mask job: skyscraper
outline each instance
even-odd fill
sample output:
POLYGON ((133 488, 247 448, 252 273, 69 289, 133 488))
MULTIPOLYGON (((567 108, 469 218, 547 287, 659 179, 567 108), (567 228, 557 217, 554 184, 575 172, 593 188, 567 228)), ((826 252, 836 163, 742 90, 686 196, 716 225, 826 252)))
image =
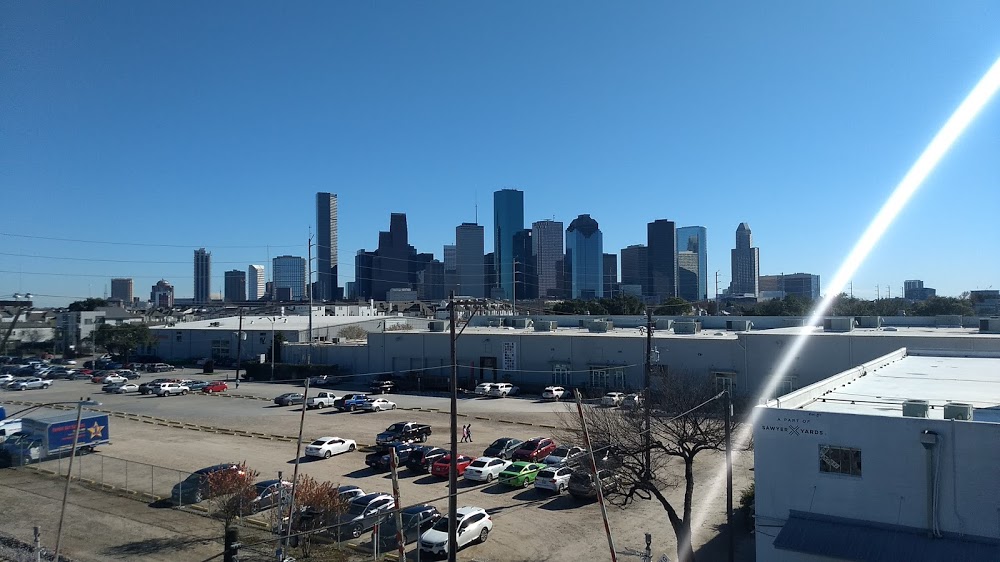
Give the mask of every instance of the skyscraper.
POLYGON ((169 308, 174 306, 174 287, 169 283, 162 279, 151 287, 150 300, 154 306, 164 308, 169 308))
POLYGON ((306 259, 296 256, 285 255, 273 258, 272 266, 275 300, 284 301, 303 301, 306 297, 306 259))
POLYGON ((669 298, 677 296, 676 228, 673 221, 662 219, 647 224, 648 270, 647 290, 654 303, 658 304, 662 303, 669 298))
POLYGON ((247 285, 246 280, 246 273, 241 270, 233 270, 224 272, 224 301, 230 303, 245 302, 247 299, 246 289, 247 285))
POLYGON ((533 260, 537 279, 537 294, 539 298, 561 298, 562 261, 564 256, 563 245, 563 230, 564 226, 562 222, 551 220, 533 222, 531 239, 533 260))
POLYGON ((698 269, 699 261, 697 253, 692 251, 683 250, 677 252, 678 266, 678 296, 683 299, 689 302, 694 302, 700 300, 698 296, 698 269))
POLYGON ((515 260, 514 239, 517 234, 524 229, 524 213, 523 192, 515 189, 502 189, 494 193, 494 262, 498 280, 498 284, 503 291, 504 298, 511 299, 514 291, 514 264, 515 260))
POLYGON ((456 294, 476 298, 482 298, 484 294, 485 273, 484 256, 484 227, 474 223, 464 223, 456 227, 456 294))
POLYGON ((120 300, 127 306, 132 305, 133 297, 133 278, 113 278, 111 281, 111 298, 114 299, 120 300))
POLYGON ((621 284, 623 288, 628 287, 632 288, 639 287, 639 296, 645 296, 649 292, 646 290, 648 270, 648 248, 644 245, 639 244, 637 245, 631 245, 621 250, 620 254, 621 258, 621 284))
POLYGON ((407 218, 405 213, 391 213, 389 231, 380 232, 378 247, 372 259, 371 299, 380 300, 386 300, 389 291, 394 288, 411 288, 411 273, 413 262, 416 258, 416 251, 408 242, 408 235, 407 218))
POLYGON ((260 265, 249 265, 247 273, 247 289, 249 301, 257 301, 263 298, 265 294, 265 288, 266 282, 264 266, 260 265))
MULTIPOLYGON (((693 293, 689 290, 688 295, 696 298, 691 298, 681 295, 686 300, 693 301, 708 300, 707 237, 707 228, 700 226, 689 226, 677 228, 677 253, 684 251, 695 252, 697 259, 696 278, 697 288, 693 293)), ((681 289, 679 284, 678 293, 681 289)), ((683 285, 683 278, 680 285, 683 285)), ((690 283, 690 276, 688 282, 690 283)))
POLYGON ((618 258, 617 254, 609 253, 603 253, 603 274, 602 278, 604 297, 614 297, 618 283, 618 258))
POLYGON ((739 225, 736 231, 736 247, 731 252, 731 263, 732 271, 730 293, 734 295, 750 295, 757 296, 759 291, 759 249, 752 246, 752 235, 749 225, 744 222, 739 225))
POLYGON ((339 299, 338 280, 338 222, 337 195, 320 191, 316 196, 317 230, 317 240, 316 244, 317 258, 317 292, 315 296, 318 300, 331 302, 339 299))
POLYGON ((198 304, 207 304, 210 300, 211 266, 210 268, 211 257, 211 253, 207 252, 204 247, 194 251, 194 302, 198 304))
POLYGON ((457 261, 456 246, 453 244, 447 244, 443 246, 444 290, 445 297, 451 290, 457 290, 457 261))
POLYGON ((589 214, 581 214, 571 222, 566 231, 566 269, 569 280, 570 298, 587 300, 604 297, 603 276, 604 272, 603 261, 603 237, 598 224, 589 214))

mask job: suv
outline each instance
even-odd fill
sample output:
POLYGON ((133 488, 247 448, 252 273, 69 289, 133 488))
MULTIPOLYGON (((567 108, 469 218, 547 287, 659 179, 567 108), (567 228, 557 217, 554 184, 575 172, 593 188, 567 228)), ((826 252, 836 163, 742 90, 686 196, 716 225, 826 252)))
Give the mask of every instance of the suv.
MULTIPOLYGON (((577 499, 586 500, 593 500, 597 498, 597 491, 592 472, 588 469, 579 468, 575 470, 569 478, 568 490, 570 495, 577 499)), ((619 478, 617 474, 611 470, 607 469, 598 469, 598 476, 600 479, 602 491, 604 492, 617 490, 619 486, 619 478)))
POLYGON ((179 379, 159 378, 139 385, 139 393, 145 395, 157 393, 156 391, 162 383, 179 382, 179 379))
POLYGON ((395 382, 388 380, 376 380, 371 383, 370 390, 372 394, 386 394, 395 392, 396 388, 395 382))
POLYGON ((556 442, 550 438, 536 437, 521 444, 521 446, 513 452, 511 459, 516 461, 539 462, 553 452, 557 446, 556 442))
POLYGON ((333 406, 341 411, 354 411, 358 409, 362 403, 367 400, 367 396, 363 393, 349 393, 333 401, 333 406))
POLYGON ((342 516, 338 530, 338 534, 342 536, 346 535, 353 538, 358 538, 365 532, 371 530, 382 517, 387 512, 395 507, 393 496, 385 493, 371 493, 355 498, 350 502, 347 512, 342 516))
MULTIPOLYGON (((456 525, 456 552, 463 547, 474 542, 485 542, 493 526, 492 518, 484 509, 476 507, 462 507, 457 510, 456 525)), ((449 550, 448 544, 449 524, 447 517, 443 517, 430 529, 421 535, 419 543, 419 550, 437 555, 447 554, 449 550)))
POLYGON ((210 475, 224 471, 243 471, 242 467, 235 463, 225 463, 203 468, 193 473, 183 481, 173 486, 171 493, 171 500, 174 505, 180 505, 198 503, 209 497, 211 493, 208 479, 210 475))
POLYGON ((495 383, 489 391, 489 396, 499 397, 503 398, 509 395, 513 395, 517 393, 517 388, 510 383, 495 383))
POLYGON ((175 382, 168 382, 160 385, 155 391, 156 395, 161 397, 171 395, 186 395, 190 390, 188 386, 175 382))

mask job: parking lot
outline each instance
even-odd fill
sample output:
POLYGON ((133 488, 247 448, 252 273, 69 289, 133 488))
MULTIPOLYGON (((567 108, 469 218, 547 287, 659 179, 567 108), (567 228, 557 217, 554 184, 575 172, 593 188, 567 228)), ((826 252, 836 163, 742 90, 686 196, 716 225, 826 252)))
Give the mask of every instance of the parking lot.
MULTIPOLYGON (((567 495, 555 496, 532 489, 514 490, 498 484, 474 484, 460 479, 460 505, 472 505, 488 509, 496 525, 486 544, 472 546, 459 554, 464 560, 590 560, 609 549, 597 503, 580 503, 567 495)), ((57 381, 51 389, 19 392, 4 391, 0 397, 3 401, 20 400, 41 403, 75 400, 89 395, 103 404, 98 408, 208 427, 246 430, 273 436, 297 436, 302 406, 277 407, 268 399, 302 387, 242 382, 238 390, 232 386, 226 395, 194 395, 167 397, 104 394, 98 384, 82 381, 57 381)), ((111 445, 80 461, 93 465, 101 455, 189 472, 224 461, 245 461, 265 478, 275 477, 280 470, 287 479, 294 468, 296 444, 293 440, 237 435, 117 418, 112 418, 111 445)), ((459 400, 459 425, 472 424, 473 443, 459 443, 459 453, 477 457, 496 438, 507 436, 521 438, 553 435, 561 417, 569 414, 569 405, 530 398, 489 399, 468 395, 459 400)), ((374 435, 395 421, 416 421, 433 427, 429 444, 446 447, 449 433, 448 399, 441 396, 387 395, 401 409, 377 413, 350 413, 327 409, 307 411, 304 420, 304 443, 326 434, 355 439, 361 446, 373 443, 374 435)), ((659 504, 641 501, 625 509, 609 507, 609 518, 617 549, 643 548, 645 532, 653 534, 653 552, 674 558, 673 534, 659 504)), ((324 480, 360 486, 367 492, 391 492, 390 475, 371 471, 364 465, 364 452, 360 451, 322 460, 302 459, 299 472, 324 480)), ((717 535, 717 526, 724 521, 724 494, 704 499, 704 486, 714 474, 723 455, 707 453, 696 467, 700 481, 696 494, 712 513, 704 527, 695 531, 695 545, 703 545, 717 535)), ((403 505, 428 502, 443 510, 447 507, 447 480, 427 475, 415 475, 404 469, 400 473, 400 492, 403 505)), ((206 375, 188 369, 166 374, 143 374, 139 382, 165 376, 203 380, 226 379, 224 371, 206 375)), ((738 455, 734 477, 737 492, 747 485, 751 457, 738 455)), ((679 503, 681 489, 669 495, 679 503)), ((353 389, 337 388, 337 394, 353 389)))

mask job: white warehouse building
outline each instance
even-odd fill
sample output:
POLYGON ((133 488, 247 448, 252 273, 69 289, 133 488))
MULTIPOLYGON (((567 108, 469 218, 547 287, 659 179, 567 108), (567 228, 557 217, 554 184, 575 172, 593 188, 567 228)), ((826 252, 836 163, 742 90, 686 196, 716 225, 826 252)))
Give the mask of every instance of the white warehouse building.
POLYGON ((754 429, 756 537, 756 559, 771 562, 863 561, 867 562, 1000 561, 1000 355, 974 352, 911 352, 901 349, 758 406, 754 429))

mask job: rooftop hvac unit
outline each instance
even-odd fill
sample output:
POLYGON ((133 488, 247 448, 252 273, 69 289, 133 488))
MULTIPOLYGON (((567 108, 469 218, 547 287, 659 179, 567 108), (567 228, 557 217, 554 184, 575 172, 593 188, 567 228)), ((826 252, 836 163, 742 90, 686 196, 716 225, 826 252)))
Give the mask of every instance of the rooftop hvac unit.
POLYGON ((980 321, 980 333, 1000 333, 1000 318, 981 318, 980 321))
POLYGON ((443 321, 436 320, 428 322, 428 330, 431 332, 444 332, 446 323, 443 321))
POLYGON ((834 317, 824 319, 824 332, 850 332, 854 329, 854 317, 834 317))
POLYGON ((587 319, 582 319, 578 321, 578 324, 579 328, 583 329, 587 329, 593 320, 587 319))
POLYGON ((534 323, 534 331, 539 332, 545 332, 556 331, 558 326, 558 322, 554 321, 539 321, 534 323))
POLYGON ((902 413, 904 417, 928 418, 929 404, 927 400, 904 400, 902 407, 902 413))
POLYGON ((677 334, 698 334, 701 330, 701 323, 696 321, 678 321, 673 323, 674 333, 677 334))
POLYGON ((936 327, 943 327, 962 328, 962 315, 939 315, 935 317, 935 323, 936 327))
POLYGON ((668 330, 673 327, 674 319, 655 319, 655 330, 668 330))
POLYGON ((738 319, 733 320, 726 320, 726 331, 748 331, 752 328, 753 324, 750 320, 738 319))
POLYGON ((593 333, 605 333, 609 331, 613 326, 612 321, 594 320, 596 321, 591 321, 588 327, 588 330, 593 333))
POLYGON ((221 326, 221 322, 217 321, 212 321, 214 322, 210 322, 209 326, 212 327, 217 327, 221 326))
POLYGON ((521 329, 529 327, 531 320, 527 318, 512 318, 511 321, 511 325, 515 328, 521 328, 521 329))
POLYGON ((487 320, 487 326, 493 328, 498 328, 502 326, 502 322, 501 319, 497 318, 492 318, 487 320))
POLYGON ((881 328, 883 319, 879 316, 862 316, 858 318, 858 323, 859 327, 864 328, 869 328, 876 329, 881 328))
POLYGON ((955 402, 949 402, 944 405, 944 418, 947 419, 968 421, 972 421, 973 417, 973 408, 971 404, 955 402))

